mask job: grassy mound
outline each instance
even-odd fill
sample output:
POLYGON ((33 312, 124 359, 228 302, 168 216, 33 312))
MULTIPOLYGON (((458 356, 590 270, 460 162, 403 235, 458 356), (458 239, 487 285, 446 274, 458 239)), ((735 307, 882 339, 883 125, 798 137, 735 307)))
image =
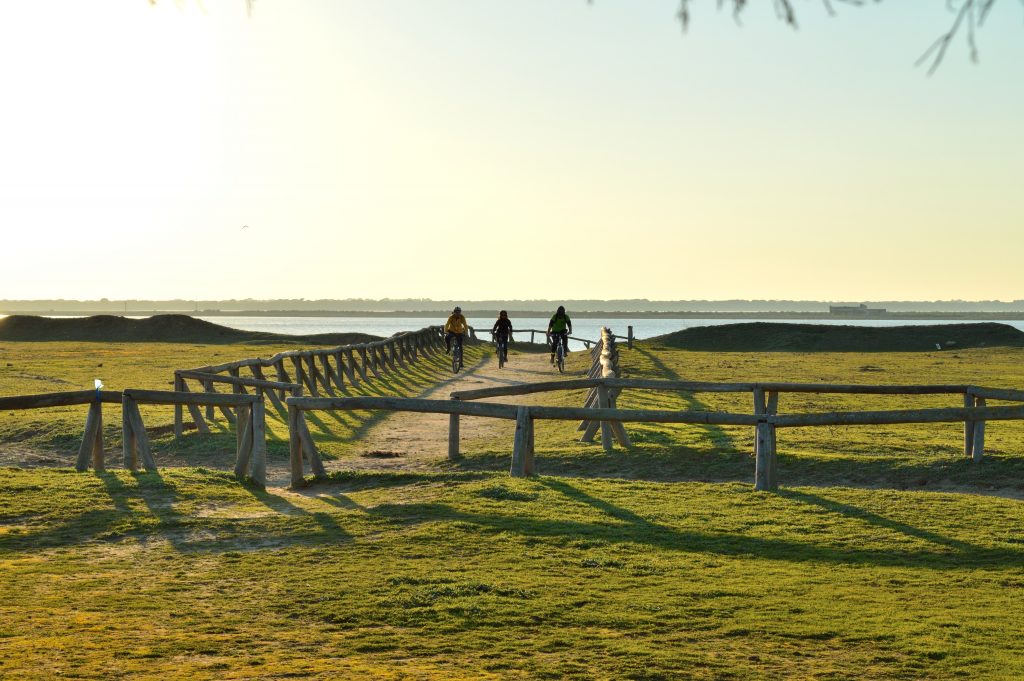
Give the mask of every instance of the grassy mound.
POLYGON ((16 315, 0 319, 0 340, 5 341, 157 342, 213 344, 251 342, 296 342, 320 345, 338 345, 371 341, 380 337, 359 333, 335 333, 307 335, 303 336, 238 330, 194 318, 187 315, 167 314, 141 319, 131 319, 119 316, 102 315, 80 318, 51 318, 35 316, 16 315))
POLYGON ((665 347, 701 351, 761 352, 782 351, 809 352, 904 352, 987 347, 1024 347, 1024 332, 1006 324, 994 323, 915 325, 888 327, 872 327, 757 322, 691 328, 650 339, 652 343, 665 347))

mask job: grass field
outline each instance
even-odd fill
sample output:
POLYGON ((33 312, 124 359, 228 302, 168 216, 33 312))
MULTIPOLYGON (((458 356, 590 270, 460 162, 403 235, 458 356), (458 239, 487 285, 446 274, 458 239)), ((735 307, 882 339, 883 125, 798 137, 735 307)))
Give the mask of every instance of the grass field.
MULTIPOLYGON (((506 476, 511 439, 504 432, 465 439, 463 463, 438 462, 436 472, 341 473, 302 492, 247 487, 216 468, 229 460, 233 437, 158 439, 158 458, 192 464, 152 474, 0 467, 0 678, 379 678, 880 679, 1019 678, 1024 676, 1024 508, 1021 504, 1024 430, 1012 423, 989 424, 989 458, 979 466, 966 463, 960 426, 810 429, 780 433, 780 492, 752 493, 751 429, 643 425, 628 428, 637 446, 611 454, 574 441, 574 424, 543 423, 537 433, 539 479, 513 480, 506 476)), ((708 380, 776 380, 890 383, 971 383, 1001 387, 1024 387, 1024 350, 989 349, 928 353, 701 353, 642 344, 621 358, 628 375, 708 380)), ((165 387, 175 368, 274 352, 265 347, 137 344, 101 350, 100 346, 4 343, 0 351, 0 385, 4 394, 87 388, 97 368, 110 387, 165 387)), ((64 457, 81 433, 83 410, 0 413, 0 443, 64 457)), ((749 397, 636 393, 620 397, 620 406, 732 408, 750 413, 749 397)), ((901 399, 866 396, 783 396, 781 411, 909 406, 901 399)), ((415 394, 446 376, 440 359, 376 389, 397 394, 415 394)), ((367 424, 322 421, 315 436, 331 458, 351 456, 345 438, 367 424)), ((955 405, 953 398, 913 398, 914 405, 955 405)), ((578 404, 582 394, 545 396, 550 403, 578 404)), ((568 368, 580 372, 589 360, 577 353, 568 368)), ((147 415, 147 423, 169 418, 169 411, 147 415)), ((272 439, 272 457, 285 455, 272 439)), ((109 443, 117 438, 109 417, 109 443)))

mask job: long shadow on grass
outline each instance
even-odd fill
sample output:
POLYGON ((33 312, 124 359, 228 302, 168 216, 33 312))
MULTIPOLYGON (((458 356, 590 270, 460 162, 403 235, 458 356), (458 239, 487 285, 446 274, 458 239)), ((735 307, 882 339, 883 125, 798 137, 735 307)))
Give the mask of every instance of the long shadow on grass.
MULTIPOLYGON (((305 543, 337 543, 351 541, 352 537, 330 513, 312 512, 298 506, 283 497, 252 486, 244 486, 254 499, 282 516, 299 517, 312 522, 304 522, 301 528, 288 528, 287 535, 283 533, 269 539, 289 544, 300 542, 305 543)), ((349 508, 362 509, 357 504, 345 505, 347 497, 335 495, 330 498, 334 505, 349 508)))
MULTIPOLYGON (((852 565, 903 566, 948 570, 970 567, 994 567, 1019 566, 1024 560, 1024 551, 976 546, 881 517, 851 506, 820 500, 827 511, 846 516, 853 515, 890 530, 938 544, 942 550, 924 550, 862 549, 816 544, 812 538, 805 542, 743 535, 732 532, 704 532, 676 529, 653 522, 608 501, 586 493, 567 483, 559 481, 542 481, 543 485, 561 492, 571 499, 588 505, 619 522, 597 519, 592 522, 535 517, 523 512, 506 515, 479 513, 458 509, 443 503, 387 504, 368 509, 368 514, 408 525, 439 521, 468 523, 494 534, 504 533, 553 539, 559 542, 578 538, 597 539, 607 542, 648 545, 663 550, 737 556, 754 556, 765 559, 800 563, 811 562, 852 565)), ((814 495, 794 497, 796 501, 815 503, 814 495)))
MULTIPOLYGON (((703 430, 716 449, 732 453, 739 452, 738 448, 732 437, 719 426, 711 425, 698 425, 703 430)), ((682 381, 684 379, 679 374, 670 368, 660 359, 652 353, 639 347, 635 346, 635 351, 646 358, 662 376, 670 380, 682 381)), ((677 393, 686 404, 687 408, 692 411, 707 411, 708 407, 690 393, 677 393)))
POLYGON ((934 532, 915 527, 877 514, 859 507, 825 498, 814 494, 792 490, 782 490, 776 493, 782 497, 793 501, 817 506, 830 512, 866 522, 871 525, 942 546, 964 554, 977 552, 983 549, 969 543, 943 536, 934 532))
POLYGON ((173 486, 168 486, 156 473, 132 474, 137 486, 129 487, 113 472, 96 472, 95 477, 101 482, 113 508, 96 509, 77 514, 55 525, 44 525, 36 533, 0 536, 0 549, 43 549, 77 545, 96 539, 115 541, 127 536, 159 536, 177 544, 172 531, 179 528, 186 520, 172 508, 176 499, 173 486), (149 510, 149 516, 132 507, 131 499, 140 499, 149 510))

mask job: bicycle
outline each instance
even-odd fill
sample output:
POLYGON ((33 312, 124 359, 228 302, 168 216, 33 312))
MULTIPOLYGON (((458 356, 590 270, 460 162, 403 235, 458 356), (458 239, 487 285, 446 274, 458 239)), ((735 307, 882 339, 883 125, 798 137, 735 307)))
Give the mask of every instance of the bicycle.
MULTIPOLYGON (((564 373, 565 359, 565 345, 561 337, 556 334, 555 337, 555 349, 554 347, 555 360, 559 373, 564 373)), ((552 336, 548 335, 549 345, 552 340, 552 336)))
POLYGON ((508 337, 503 338, 499 337, 495 337, 496 353, 497 355, 499 368, 503 368, 508 360, 508 344, 510 340, 508 337))
POLYGON ((463 366, 463 350, 461 342, 453 341, 452 356, 452 367, 453 373, 458 373, 463 366))

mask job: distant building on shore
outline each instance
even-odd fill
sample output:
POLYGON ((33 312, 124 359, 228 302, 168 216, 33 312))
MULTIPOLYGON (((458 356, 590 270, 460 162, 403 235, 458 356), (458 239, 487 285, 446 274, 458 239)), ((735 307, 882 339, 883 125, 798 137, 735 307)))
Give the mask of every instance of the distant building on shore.
POLYGON ((858 316, 883 315, 887 312, 885 308, 868 308, 864 303, 856 306, 841 306, 829 305, 829 312, 831 315, 844 316, 858 316))

